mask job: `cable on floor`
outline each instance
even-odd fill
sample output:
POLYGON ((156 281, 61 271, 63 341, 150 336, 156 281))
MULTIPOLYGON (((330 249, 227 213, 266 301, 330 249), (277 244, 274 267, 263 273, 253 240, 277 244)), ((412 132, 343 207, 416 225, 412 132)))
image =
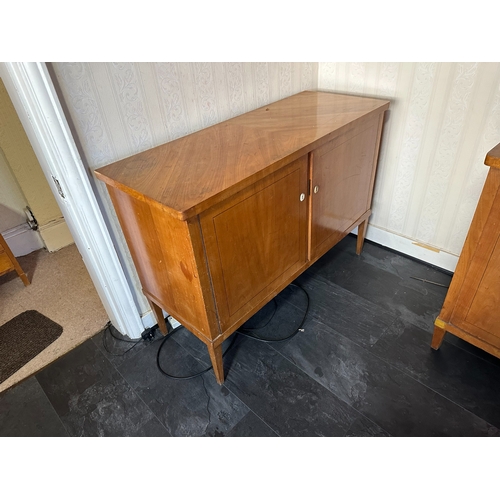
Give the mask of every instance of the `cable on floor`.
MULTIPOLYGON (((305 313, 298 328, 293 331, 293 333, 283 338, 277 339, 268 339, 258 336, 253 332, 264 329, 271 321, 274 317, 278 308, 276 300, 274 298, 273 301, 275 306, 270 318, 261 326, 252 328, 241 328, 233 333, 252 338, 252 339, 259 341, 268 343, 277 342, 282 342, 290 339, 295 336, 298 332, 303 331, 303 327, 309 310, 310 299, 308 293, 301 286, 294 283, 292 283, 288 286, 294 286, 302 290, 306 296, 307 302, 305 313)), ((200 376, 214 368, 210 366, 200 371, 188 376, 176 376, 168 373, 161 367, 159 359, 162 347, 171 335, 182 328, 182 324, 170 332, 166 338, 161 343, 157 353, 157 366, 161 373, 167 377, 176 380, 188 380, 200 376)), ((233 334, 233 337, 229 346, 223 354, 222 357, 226 355, 233 346, 237 336, 233 334)))
POLYGON ((287 286, 293 286, 301 290, 305 294, 307 302, 306 309, 303 317, 300 324, 293 332, 293 333, 283 338, 277 339, 268 339, 259 336, 252 332, 259 330, 261 330, 270 323, 271 319, 273 319, 276 309, 268 322, 264 325, 259 327, 251 328, 241 328, 235 331, 235 333, 251 338, 255 340, 267 343, 282 342, 288 340, 292 338, 300 332, 303 331, 303 326, 307 317, 309 309, 310 303, 310 298, 306 290, 299 285, 291 283, 287 286))
MULTIPOLYGON (((255 332, 263 329, 270 324, 278 309, 276 299, 273 299, 274 309, 269 319, 264 324, 257 327, 249 328, 241 328, 235 331, 234 333, 265 343, 282 342, 292 338, 304 329, 302 329, 308 314, 310 303, 310 298, 306 290, 296 283, 291 283, 287 286, 293 286, 300 289, 305 294, 307 302, 305 311, 302 319, 298 327, 288 336, 278 339, 273 339, 265 338, 256 334, 255 332)), ((180 325, 169 332, 162 341, 157 351, 156 362, 158 368, 161 373, 168 378, 176 380, 187 380, 195 378, 213 369, 211 365, 203 370, 187 376, 179 376, 168 373, 161 367, 160 360, 161 351, 167 340, 183 327, 180 325)), ((146 338, 144 337, 136 341, 124 339, 113 335, 110 321, 106 327, 112 337, 119 341, 133 343, 131 347, 122 353, 119 354, 111 352, 106 345, 105 339, 106 337, 106 330, 103 336, 103 345, 105 349, 110 355, 117 356, 122 356, 134 348, 146 338)), ((223 358, 233 346, 237 336, 234 334, 230 344, 223 354, 223 358)))
POLYGON ((113 356, 122 356, 126 354, 126 353, 130 351, 143 341, 143 339, 135 340, 131 340, 120 338, 113 334, 111 326, 113 325, 109 321, 106 326, 103 334, 102 341, 103 346, 107 353, 113 356), (106 341, 106 332, 109 332, 110 336, 119 341, 127 343, 132 343, 133 345, 128 349, 124 351, 119 353, 113 352, 108 348, 106 341))
MULTIPOLYGON (((211 365, 203 370, 190 375, 184 376, 179 376, 173 375, 167 372, 161 367, 160 362, 160 356, 161 350, 166 341, 175 333, 182 328, 182 325, 177 327, 168 334, 163 340, 159 347, 157 354, 156 360, 157 366, 159 370, 162 374, 168 378, 176 380, 187 380, 195 378, 202 375, 207 372, 213 369, 211 365)), ((222 355, 223 359, 227 353, 233 346, 236 336, 233 336, 230 345, 222 355)))

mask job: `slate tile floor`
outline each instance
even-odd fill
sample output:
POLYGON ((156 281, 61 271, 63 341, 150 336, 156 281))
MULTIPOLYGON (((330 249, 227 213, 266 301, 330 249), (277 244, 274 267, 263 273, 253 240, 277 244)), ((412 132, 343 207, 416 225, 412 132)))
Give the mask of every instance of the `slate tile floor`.
MULTIPOLYGON (((197 378, 179 381, 166 378, 156 367, 156 356, 162 338, 158 333, 152 343, 124 344, 106 336, 109 349, 122 355, 110 355, 103 346, 103 331, 24 382, 0 395, 0 436, 262 436, 496 436, 500 434, 500 360, 491 356, 448 334, 441 349, 436 352, 430 349, 433 321, 441 308, 447 289, 411 278, 417 277, 449 285, 450 275, 368 242, 361 256, 355 256, 355 238, 349 235, 297 280, 310 296, 309 310, 302 332, 283 343, 265 343, 239 336, 225 357, 226 381, 223 387, 217 384, 211 371, 197 378)), ((263 336, 285 336, 299 324, 306 305, 304 292, 295 287, 289 287, 246 324, 254 327, 265 324, 276 307, 275 317, 259 334, 263 336)), ((163 369, 180 376, 195 372, 209 364, 204 345, 185 330, 180 330, 166 342, 159 358, 163 369)))

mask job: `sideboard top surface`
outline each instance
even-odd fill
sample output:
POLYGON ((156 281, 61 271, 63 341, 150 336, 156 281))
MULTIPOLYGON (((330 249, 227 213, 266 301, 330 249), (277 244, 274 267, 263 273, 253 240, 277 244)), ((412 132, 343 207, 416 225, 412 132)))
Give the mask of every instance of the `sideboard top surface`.
POLYGON ((320 92, 305 91, 167 143, 137 154, 96 170, 96 176, 106 183, 141 199, 146 199, 159 204, 174 217, 184 220, 195 215, 317 147, 341 132, 343 128, 359 120, 378 115, 389 107, 389 101, 378 99, 320 92))

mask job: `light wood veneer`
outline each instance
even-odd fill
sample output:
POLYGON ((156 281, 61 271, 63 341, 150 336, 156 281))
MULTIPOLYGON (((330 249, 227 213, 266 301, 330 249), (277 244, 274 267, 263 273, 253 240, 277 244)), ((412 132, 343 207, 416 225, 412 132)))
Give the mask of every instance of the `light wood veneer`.
POLYGON ((106 183, 143 287, 162 332, 167 333, 162 311, 167 311, 207 345, 218 382, 224 381, 221 345, 235 330, 355 227, 359 225, 357 249, 360 253, 369 216, 384 115, 390 104, 384 100, 308 91, 290 97, 96 170, 96 176, 106 183))

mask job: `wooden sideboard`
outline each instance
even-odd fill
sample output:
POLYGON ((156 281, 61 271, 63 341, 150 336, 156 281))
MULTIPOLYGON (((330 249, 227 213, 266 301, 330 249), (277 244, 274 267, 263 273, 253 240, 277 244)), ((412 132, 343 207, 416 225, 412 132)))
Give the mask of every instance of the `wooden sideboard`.
POLYGON ((441 311, 435 322, 434 334, 431 345, 435 349, 439 348, 443 340, 445 332, 449 332, 500 358, 500 143, 486 155, 485 162, 490 168, 465 242, 453 277, 441 311))
POLYGON ((389 107, 389 101, 321 92, 305 91, 96 170, 96 176, 105 182, 122 228, 143 288, 162 333, 167 332, 162 310, 170 314, 207 345, 217 381, 223 384, 222 342, 293 280, 354 228, 358 227, 357 253, 361 252, 370 209, 385 110, 389 107))

